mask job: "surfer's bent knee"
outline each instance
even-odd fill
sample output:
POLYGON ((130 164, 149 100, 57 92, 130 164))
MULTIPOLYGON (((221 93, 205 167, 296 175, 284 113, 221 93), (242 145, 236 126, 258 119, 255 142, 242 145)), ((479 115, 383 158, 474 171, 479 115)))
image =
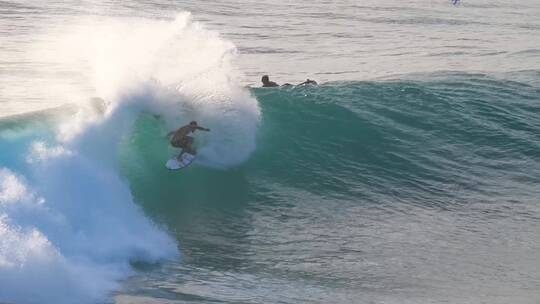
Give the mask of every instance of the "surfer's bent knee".
POLYGON ((185 148, 194 143, 194 138, 189 136, 187 136, 183 138, 178 140, 173 140, 170 142, 173 147, 180 148, 185 148))
POLYGON ((175 140, 170 142, 173 147, 179 148, 183 148, 187 145, 186 144, 185 140, 175 140))

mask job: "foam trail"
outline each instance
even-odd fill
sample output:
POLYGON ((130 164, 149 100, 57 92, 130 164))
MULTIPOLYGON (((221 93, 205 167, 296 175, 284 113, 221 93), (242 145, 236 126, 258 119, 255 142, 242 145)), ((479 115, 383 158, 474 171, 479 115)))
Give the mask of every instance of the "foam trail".
MULTIPOLYGON (((166 232, 150 221, 135 204, 127 184, 118 173, 117 156, 118 145, 129 133, 140 112, 150 112, 161 116, 170 129, 195 119, 213 131, 200 138, 200 163, 217 167, 233 166, 245 160, 255 148, 255 132, 259 121, 260 111, 257 102, 236 84, 236 76, 229 60, 235 55, 235 46, 190 20, 190 14, 183 13, 172 22, 135 19, 110 19, 88 20, 67 26, 63 32, 50 35, 58 38, 41 46, 43 50, 56 50, 60 52, 37 52, 41 58, 79 70, 89 82, 78 85, 92 87, 99 99, 91 105, 81 101, 79 111, 68 120, 59 125, 55 140, 39 139, 28 143, 30 147, 24 163, 0 160, 0 282, 0 301, 23 303, 92 303, 104 300, 132 270, 128 262, 135 260, 154 261, 178 257, 176 245, 166 232)), ((86 92, 81 94, 74 102, 87 100, 86 92)), ((26 141, 29 137, 12 137, 10 141, 26 141)), ((89 92, 83 88, 72 91, 89 92)))

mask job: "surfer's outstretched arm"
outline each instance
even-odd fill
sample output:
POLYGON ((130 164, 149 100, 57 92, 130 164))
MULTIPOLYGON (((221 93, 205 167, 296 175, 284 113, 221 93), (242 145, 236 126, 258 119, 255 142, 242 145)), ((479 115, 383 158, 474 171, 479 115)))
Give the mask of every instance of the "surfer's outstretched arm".
POLYGON ((205 128, 200 126, 197 126, 196 129, 199 130, 206 131, 210 131, 210 129, 209 128, 205 128))
POLYGON ((316 85, 317 85, 317 82, 314 80, 307 79, 307 80, 299 84, 298 85, 298 86, 303 85, 311 84, 316 85))

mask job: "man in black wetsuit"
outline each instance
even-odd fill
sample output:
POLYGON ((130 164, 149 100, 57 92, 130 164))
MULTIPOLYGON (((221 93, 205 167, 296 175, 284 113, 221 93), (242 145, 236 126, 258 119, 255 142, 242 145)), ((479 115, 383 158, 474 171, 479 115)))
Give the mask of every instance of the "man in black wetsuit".
MULTIPOLYGON (((269 80, 269 76, 268 75, 264 75, 261 80, 263 85, 261 86, 264 87, 276 87, 280 86, 278 84, 274 82, 269 80)), ((306 85, 308 84, 317 85, 317 82, 313 80, 307 79, 306 81, 299 84, 297 85, 306 85)), ((291 86, 291 84, 287 83, 286 83, 281 86, 291 86)))
POLYGON ((269 80, 269 76, 268 75, 264 75, 261 80, 263 85, 261 86, 264 87, 277 87, 280 86, 276 83, 269 80))

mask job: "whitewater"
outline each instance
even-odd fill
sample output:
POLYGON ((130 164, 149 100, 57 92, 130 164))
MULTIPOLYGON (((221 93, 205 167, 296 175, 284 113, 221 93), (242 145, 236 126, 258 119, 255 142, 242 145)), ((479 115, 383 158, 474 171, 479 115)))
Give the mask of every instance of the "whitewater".
POLYGON ((288 4, 277 1, 261 3, 243 0, 197 2, 153 0, 121 3, 97 0, 81 2, 0 1, 0 303, 532 303, 540 302, 540 201, 540 40, 537 1, 459 1, 341 1, 288 4), (163 163, 178 151, 168 145, 167 133, 193 120, 213 131, 196 133, 197 161, 181 172, 166 171, 163 163), (318 80, 319 86, 259 88, 260 77, 266 73, 277 83, 299 83, 308 78, 318 80))

